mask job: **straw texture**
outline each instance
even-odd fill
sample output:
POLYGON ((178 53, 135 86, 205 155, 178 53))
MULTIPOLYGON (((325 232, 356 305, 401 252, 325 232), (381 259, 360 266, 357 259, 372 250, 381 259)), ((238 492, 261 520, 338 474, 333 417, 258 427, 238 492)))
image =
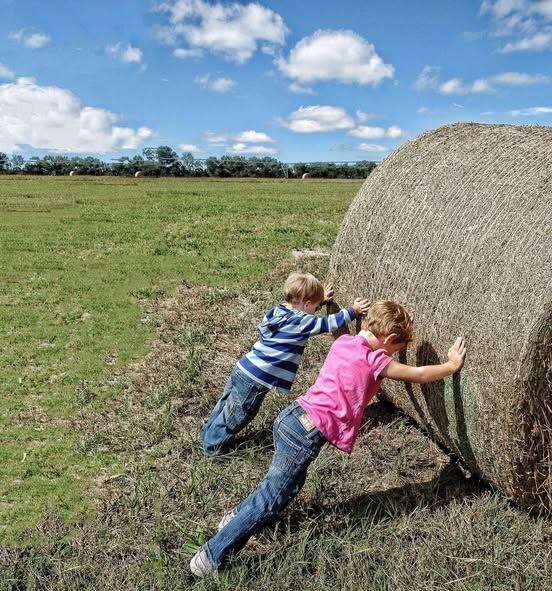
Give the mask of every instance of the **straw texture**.
POLYGON ((464 370, 450 379, 422 386, 385 380, 381 394, 413 417, 432 436, 461 458, 477 474, 491 483, 519 505, 536 512, 552 512, 552 127, 493 125, 461 123, 437 128, 403 144, 371 173, 351 205, 337 237, 330 262, 330 274, 339 304, 360 296, 376 299, 392 299, 403 303, 414 316, 416 342, 401 360, 416 365, 446 361, 449 346, 459 334, 467 338, 468 354, 464 370))

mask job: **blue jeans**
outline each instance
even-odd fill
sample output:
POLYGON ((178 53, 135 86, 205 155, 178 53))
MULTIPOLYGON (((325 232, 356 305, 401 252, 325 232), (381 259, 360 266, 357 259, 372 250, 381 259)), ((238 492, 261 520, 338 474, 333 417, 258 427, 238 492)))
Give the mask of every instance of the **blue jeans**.
POLYGON ((295 401, 280 413, 274 424, 273 430, 275 451, 271 465, 262 483, 241 503, 233 510, 234 516, 225 527, 221 530, 203 546, 212 565, 217 568, 225 564, 230 554, 241 550, 251 536, 261 528, 266 520, 283 510, 297 495, 304 485, 309 465, 318 455, 326 440, 320 431, 313 425, 305 427, 300 418, 304 415, 309 418, 299 404, 295 401))
POLYGON ((234 444, 236 435, 251 422, 257 414, 269 388, 264 385, 254 381, 235 366, 231 373, 222 396, 217 403, 207 421, 201 430, 201 437, 205 453, 210 456, 218 455, 234 444))

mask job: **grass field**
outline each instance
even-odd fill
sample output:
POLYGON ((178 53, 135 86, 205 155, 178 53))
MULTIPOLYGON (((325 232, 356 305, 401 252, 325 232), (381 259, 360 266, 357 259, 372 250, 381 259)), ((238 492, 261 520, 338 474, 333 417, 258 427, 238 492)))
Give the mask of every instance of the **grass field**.
MULTIPOLYGON (((265 309, 281 299, 280 288, 288 272, 298 267, 324 277, 328 257, 293 255, 311 250, 329 252, 345 212, 361 183, 356 181, 295 181, 0 177, 1 313, 0 484, 0 589, 364 589, 540 590, 552 587, 552 522, 522 513, 480 483, 465 479, 451 458, 428 439, 405 417, 380 401, 370 407, 354 453, 350 458, 327 447, 313 466, 305 490, 283 515, 255 538, 220 580, 193 581, 187 567, 192 551, 215 530, 221 515, 256 485, 271 459, 271 420, 289 400, 271 395, 235 453, 214 461, 204 458, 198 444, 198 429, 217 398, 234 362, 255 338, 255 327, 265 309)), ((299 394, 313 381, 330 341, 321 336, 309 344, 292 394, 299 394)))

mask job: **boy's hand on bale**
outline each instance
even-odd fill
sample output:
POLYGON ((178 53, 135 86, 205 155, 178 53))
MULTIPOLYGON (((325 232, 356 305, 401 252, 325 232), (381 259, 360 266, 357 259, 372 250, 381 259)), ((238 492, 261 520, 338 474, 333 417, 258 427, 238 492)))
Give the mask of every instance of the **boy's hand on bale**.
POLYGON ((463 337, 458 337, 448 352, 449 363, 453 365, 455 373, 463 367, 465 359, 466 351, 466 346, 463 337))
POLYGON ((357 317, 362 315, 366 313, 368 310, 370 306, 370 304, 369 300, 361 298, 356 298, 354 301, 353 306, 352 306, 354 310, 357 317))
POLYGON ((325 286, 325 288, 324 299, 323 304, 329 303, 333 300, 334 290, 332 285, 331 284, 327 286, 325 286))

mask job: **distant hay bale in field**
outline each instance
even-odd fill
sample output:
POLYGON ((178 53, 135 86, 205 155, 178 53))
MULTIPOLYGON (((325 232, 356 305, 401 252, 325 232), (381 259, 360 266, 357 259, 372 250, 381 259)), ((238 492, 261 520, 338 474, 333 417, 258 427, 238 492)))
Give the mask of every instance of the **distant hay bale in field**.
POLYGON ((450 379, 421 387, 385 380, 381 394, 407 413, 479 475, 521 506, 536 512, 552 512, 552 127, 493 125, 461 123, 437 128, 401 145, 370 174, 351 205, 336 240, 330 262, 330 277, 336 288, 336 302, 347 302, 360 295, 373 299, 388 298, 403 302, 414 316, 416 342, 402 360, 418 365, 446 360, 446 352, 457 335, 465 336, 469 350, 464 370, 450 379))
POLYGON ((311 178, 311 174, 309 173, 303 173, 302 177, 302 181, 303 180, 311 178))
POLYGON ((142 171, 136 171, 135 173, 135 177, 138 178, 144 177, 144 172, 142 171))
POLYGON ((70 170, 69 176, 75 176, 77 175, 77 171, 73 170, 71 172, 70 170))

